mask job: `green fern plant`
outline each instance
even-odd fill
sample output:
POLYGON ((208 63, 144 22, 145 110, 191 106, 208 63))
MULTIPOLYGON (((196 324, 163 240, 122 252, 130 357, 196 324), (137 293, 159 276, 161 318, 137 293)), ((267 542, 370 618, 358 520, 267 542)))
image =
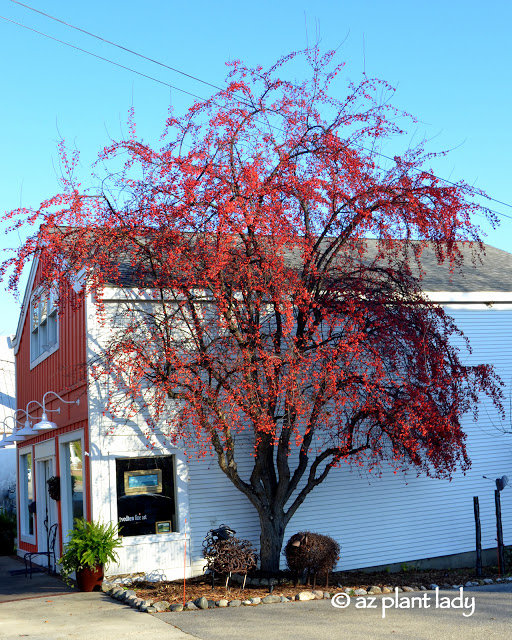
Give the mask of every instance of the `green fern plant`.
POLYGON ((69 575, 83 568, 94 568, 99 565, 105 565, 119 560, 115 549, 122 545, 122 541, 119 537, 118 525, 111 523, 106 524, 99 522, 88 522, 82 518, 75 520, 74 528, 68 532, 68 541, 65 546, 63 556, 57 561, 61 568, 60 572, 63 579, 70 585, 69 575))

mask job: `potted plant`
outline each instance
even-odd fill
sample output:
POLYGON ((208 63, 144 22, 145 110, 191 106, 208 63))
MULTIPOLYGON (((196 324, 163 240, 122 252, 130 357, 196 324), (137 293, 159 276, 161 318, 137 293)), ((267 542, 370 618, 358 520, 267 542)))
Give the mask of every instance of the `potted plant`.
POLYGON ((107 524, 99 522, 89 522, 82 518, 75 520, 74 528, 67 533, 69 537, 62 556, 58 562, 61 566, 61 575, 67 583, 71 584, 69 577, 71 573, 76 572, 76 580, 81 591, 91 591, 100 589, 104 574, 104 568, 109 562, 118 562, 118 556, 115 549, 122 544, 119 534, 118 526, 111 523, 107 524))

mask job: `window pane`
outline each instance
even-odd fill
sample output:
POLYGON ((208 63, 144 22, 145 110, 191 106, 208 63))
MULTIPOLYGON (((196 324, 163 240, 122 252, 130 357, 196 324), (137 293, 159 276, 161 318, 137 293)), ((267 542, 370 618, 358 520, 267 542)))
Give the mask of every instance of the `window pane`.
POLYGON ((34 531, 34 514, 35 508, 33 486, 32 454, 30 453, 22 456, 21 455, 22 486, 22 532, 26 535, 33 535, 34 531))
POLYGON ((38 298, 34 298, 33 302, 32 303, 32 331, 36 330, 38 328, 39 322, 39 302, 38 298))
POLYGON ((81 440, 68 442, 67 451, 68 458, 67 463, 67 468, 69 469, 68 484, 68 492, 69 498, 68 505, 69 513, 71 517, 70 527, 73 527, 73 523, 76 518, 82 518, 84 514, 83 503, 83 479, 82 456, 82 449, 81 440))
POLYGON ((47 299, 46 294, 42 294, 40 302, 40 322, 41 324, 45 322, 47 318, 47 299))

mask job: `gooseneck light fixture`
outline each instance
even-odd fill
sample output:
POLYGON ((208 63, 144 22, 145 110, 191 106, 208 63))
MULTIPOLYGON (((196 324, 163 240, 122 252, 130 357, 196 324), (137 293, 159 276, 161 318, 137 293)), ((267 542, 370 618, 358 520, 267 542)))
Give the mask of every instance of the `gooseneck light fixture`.
MULTIPOLYGON (((25 410, 20 409, 16 411, 22 411, 25 415, 26 419, 24 425, 22 429, 18 430, 18 435, 22 435, 28 438, 37 436, 38 434, 36 430, 32 427, 32 423, 29 418, 31 417, 29 408, 31 404, 35 404, 42 408, 44 407, 40 402, 33 400, 27 403, 25 410)), ((51 410, 49 408, 47 412, 60 412, 60 408, 51 410)))
MULTIPOLYGON (((41 407, 43 411, 42 416, 40 422, 33 427, 34 431, 41 431, 58 428, 57 427, 56 423, 49 421, 47 415, 45 405, 46 400, 47 396, 51 394, 57 398, 62 402, 69 404, 73 404, 80 405, 79 397, 75 400, 71 401, 66 401, 54 391, 49 391, 44 394, 41 407)), ((60 413, 60 407, 57 409, 47 411, 54 411, 60 413)))
POLYGON ((14 415, 7 415, 3 422, 4 426, 4 436, 2 440, 2 448, 10 444, 23 441, 26 437, 24 435, 20 435, 17 429, 18 424, 23 424, 17 420, 14 415), (6 436, 5 434, 6 420, 10 418, 14 421, 14 426, 12 431, 10 435, 6 436))
POLYGON ((14 444, 15 443, 6 439, 10 436, 8 436, 6 431, 6 427, 5 418, 2 422, 3 426, 3 431, 2 436, 0 440, 0 449, 4 448, 12 444, 14 444))
POLYGON ((21 423, 16 417, 19 411, 26 412, 21 409, 16 409, 13 415, 7 415, 4 420, 0 423, 4 425, 4 431, 2 435, 2 439, 0 441, 0 450, 15 443, 15 440, 11 438, 12 432, 7 436, 6 429, 5 419, 9 418, 13 418, 16 422, 15 427, 17 435, 21 435, 17 428, 21 423))

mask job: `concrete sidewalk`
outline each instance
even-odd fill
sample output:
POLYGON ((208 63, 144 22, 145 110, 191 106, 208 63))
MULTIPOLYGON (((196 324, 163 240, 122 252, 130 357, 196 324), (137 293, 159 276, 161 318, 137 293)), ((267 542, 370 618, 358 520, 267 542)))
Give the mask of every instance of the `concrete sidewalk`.
POLYGON ((24 571, 25 565, 21 558, 15 558, 7 556, 0 556, 0 603, 22 599, 57 595, 74 592, 74 591, 58 578, 54 576, 50 576, 46 573, 33 573, 32 578, 25 577, 24 571), (11 575, 9 571, 22 572, 11 575))
POLYGON ((31 580, 23 575, 9 575, 9 570, 24 569, 24 564, 13 558, 0 557, 0 640, 13 640, 24 637, 33 640, 115 640, 152 640, 163 637, 167 640, 191 640, 191 636, 152 616, 135 610, 112 599, 103 593, 82 593, 68 587, 57 578, 41 573, 34 574, 31 580))

